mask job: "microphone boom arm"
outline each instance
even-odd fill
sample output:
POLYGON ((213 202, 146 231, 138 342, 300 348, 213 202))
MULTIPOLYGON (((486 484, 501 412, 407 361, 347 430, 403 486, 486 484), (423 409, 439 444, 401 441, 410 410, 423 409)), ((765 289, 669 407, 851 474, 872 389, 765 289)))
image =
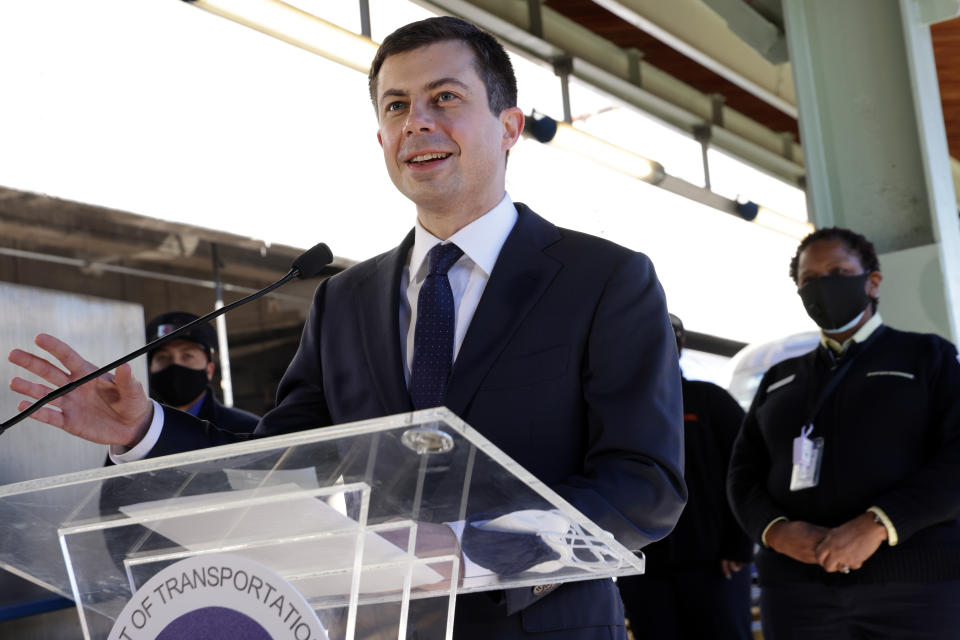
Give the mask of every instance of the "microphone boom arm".
POLYGON ((47 394, 22 412, 0 424, 0 435, 13 426, 30 416, 46 404, 69 393, 84 384, 147 352, 157 348, 174 339, 199 323, 207 322, 237 307, 261 297, 297 277, 313 277, 319 274, 321 268, 332 260, 332 255, 326 245, 321 243, 310 249, 295 260, 291 269, 284 277, 263 289, 203 316, 187 324, 100 368, 47 394))

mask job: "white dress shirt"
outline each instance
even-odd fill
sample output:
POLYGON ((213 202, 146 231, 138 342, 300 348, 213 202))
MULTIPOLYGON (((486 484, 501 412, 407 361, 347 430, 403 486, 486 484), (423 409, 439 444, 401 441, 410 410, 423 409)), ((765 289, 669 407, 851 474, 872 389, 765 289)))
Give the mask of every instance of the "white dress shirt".
MULTIPOLYGON (((450 237, 445 243, 455 243, 464 253, 447 273, 455 306, 455 328, 453 356, 455 360, 506 238, 513 228, 518 216, 516 208, 506 193, 497 206, 450 237)), ((427 253, 441 241, 416 222, 414 244, 400 278, 400 298, 399 321, 402 354, 406 383, 410 381, 410 368, 413 356, 418 296, 428 272, 427 253)))
MULTIPOLYGON (((454 356, 455 360, 481 297, 502 248, 518 217, 517 211, 509 195, 505 194, 501 201, 491 210, 456 233, 447 240, 456 244, 464 253, 448 272, 455 308, 455 333, 454 356)), ((427 274, 428 267, 426 257, 430 249, 441 241, 423 228, 417 220, 415 227, 415 239, 406 265, 401 274, 399 322, 402 355, 406 381, 409 385, 416 321, 418 295, 427 274)), ((153 401, 153 419, 144 438, 135 446, 127 451, 124 447, 110 446, 110 458, 116 464, 144 459, 159 439, 164 423, 162 405, 153 401)))
POLYGON ((821 336, 820 341, 823 346, 831 349, 834 353, 839 354, 843 352, 852 342, 861 343, 865 342, 883 323, 880 313, 877 310, 868 321, 849 338, 841 344, 826 333, 821 330, 821 336))

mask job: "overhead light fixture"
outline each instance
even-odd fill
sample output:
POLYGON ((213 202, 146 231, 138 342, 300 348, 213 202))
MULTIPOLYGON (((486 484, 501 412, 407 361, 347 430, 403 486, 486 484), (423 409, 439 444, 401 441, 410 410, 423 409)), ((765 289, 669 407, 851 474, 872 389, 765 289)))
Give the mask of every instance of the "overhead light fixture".
MULTIPOLYGON (((739 203, 667 174, 661 164, 542 114, 534 112, 525 121, 523 133, 542 143, 583 155, 597 163, 627 175, 664 188, 711 207, 738 215, 744 219, 796 238, 802 238, 814 230, 812 224, 793 219, 750 202, 739 203)), ((379 45, 369 38, 349 31, 279 0, 183 0, 190 4, 366 74, 379 45)))
POLYGON ((654 161, 577 129, 565 122, 559 122, 548 116, 533 113, 526 119, 524 129, 525 134, 540 142, 582 155, 598 163, 635 178, 654 184, 661 182, 666 175, 663 166, 654 161))
POLYGON ((583 132, 564 122, 559 122, 547 116, 533 112, 525 121, 523 134, 542 143, 579 153, 600 164, 655 185, 662 189, 696 202, 799 240, 815 229, 809 222, 794 219, 759 205, 751 201, 741 202, 727 198, 707 189, 666 173, 661 164, 583 132))
POLYGON ((751 201, 741 203, 737 201, 736 208, 736 213, 745 220, 791 237, 801 240, 815 230, 813 224, 807 221, 802 221, 782 214, 757 204, 751 201))
POLYGON ((183 0, 190 4, 253 29, 361 72, 367 73, 379 45, 370 39, 342 28, 279 0, 183 0))

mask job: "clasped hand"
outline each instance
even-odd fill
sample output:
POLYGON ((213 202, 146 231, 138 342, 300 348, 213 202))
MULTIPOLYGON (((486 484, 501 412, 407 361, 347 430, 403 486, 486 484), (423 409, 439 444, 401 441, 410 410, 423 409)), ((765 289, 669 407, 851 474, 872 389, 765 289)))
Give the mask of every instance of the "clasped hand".
MULTIPOLYGON (((126 446, 132 446, 142 439, 152 419, 153 405, 147 397, 142 386, 133 376, 129 365, 123 364, 112 374, 106 374, 53 401, 33 414, 33 418, 95 443, 126 446)), ((37 399, 95 370, 95 366, 81 357, 75 350, 61 340, 46 334, 39 334, 35 340, 36 345, 54 357, 63 368, 44 358, 19 349, 12 350, 8 357, 10 362, 34 374, 53 386, 53 388, 18 377, 11 379, 10 388, 16 392, 37 399)), ((17 404, 21 412, 32 404, 24 400, 17 404)))
POLYGON ((886 538, 886 529, 874 521, 871 513, 864 513, 841 525, 831 529, 801 521, 783 521, 775 523, 767 533, 767 542, 771 548, 800 562, 819 565, 829 572, 859 569, 868 558, 872 556, 886 538))

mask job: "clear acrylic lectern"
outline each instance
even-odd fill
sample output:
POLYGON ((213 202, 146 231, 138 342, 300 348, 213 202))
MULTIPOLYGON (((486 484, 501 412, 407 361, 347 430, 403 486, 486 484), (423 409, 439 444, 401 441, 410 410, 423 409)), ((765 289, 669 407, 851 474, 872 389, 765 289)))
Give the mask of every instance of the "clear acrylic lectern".
POLYGON ((182 559, 220 553, 244 556, 271 568, 300 592, 315 612, 331 639, 404 638, 409 628, 430 629, 420 637, 452 638, 453 610, 457 594, 638 573, 643 562, 448 410, 440 408, 291 434, 0 487, 0 566, 76 602, 86 639, 106 638, 112 624, 133 594, 157 572, 182 559), (508 576, 463 559, 449 533, 471 515, 483 513, 485 519, 515 513, 549 513, 546 535, 554 545, 567 543, 574 552, 508 576))

